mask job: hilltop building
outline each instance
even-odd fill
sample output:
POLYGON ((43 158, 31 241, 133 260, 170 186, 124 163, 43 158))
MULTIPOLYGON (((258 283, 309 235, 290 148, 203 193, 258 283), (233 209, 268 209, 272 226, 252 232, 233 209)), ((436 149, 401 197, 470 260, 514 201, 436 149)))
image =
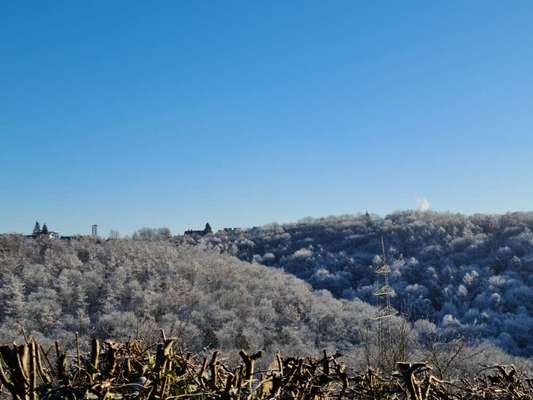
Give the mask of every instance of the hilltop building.
POLYGON ((212 233, 213 232, 211 227, 209 223, 206 223, 204 230, 188 230, 184 232, 184 235, 189 235, 189 236, 193 235, 204 236, 212 233))
POLYGON ((31 235, 27 235, 27 237, 36 238, 46 238, 55 240, 60 239, 60 237, 59 233, 54 231, 50 231, 47 226, 46 223, 41 227, 38 221, 37 223, 36 221, 33 231, 31 235))

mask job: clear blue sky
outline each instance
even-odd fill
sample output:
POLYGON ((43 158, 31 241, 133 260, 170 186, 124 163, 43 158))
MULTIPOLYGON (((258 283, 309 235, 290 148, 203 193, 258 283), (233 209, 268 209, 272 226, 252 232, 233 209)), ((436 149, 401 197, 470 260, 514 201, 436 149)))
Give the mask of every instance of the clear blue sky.
POLYGON ((470 213, 533 209, 533 2, 529 1, 162 1, 4 1, 0 6, 0 231, 30 231, 36 219, 63 233, 89 233, 91 224, 98 223, 104 235, 114 228, 125 234, 143 226, 168 226, 175 232, 210 221, 215 228, 292 221, 305 217, 369 211, 381 214, 416 207, 417 198, 428 198, 432 209, 470 213))

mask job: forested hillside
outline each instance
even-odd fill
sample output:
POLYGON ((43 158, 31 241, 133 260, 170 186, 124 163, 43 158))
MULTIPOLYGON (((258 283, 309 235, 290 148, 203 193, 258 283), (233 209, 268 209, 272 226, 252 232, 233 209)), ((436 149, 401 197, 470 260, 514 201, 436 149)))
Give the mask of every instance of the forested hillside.
POLYGON ((0 292, 0 337, 5 340, 20 337, 21 327, 29 335, 51 339, 71 339, 74 332, 106 338, 126 339, 130 337, 159 337, 159 328, 186 341, 187 347, 197 352, 205 347, 233 351, 241 349, 289 349, 300 352, 341 346, 347 348, 360 342, 359 332, 364 318, 372 315, 374 308, 360 301, 337 301, 326 292, 313 293, 304 282, 287 274, 244 262, 196 247, 177 247, 165 242, 118 241, 98 242, 90 239, 69 242, 29 239, 12 236, 0 236, 1 287, 0 292))
MULTIPOLYGON (((367 324, 377 311, 371 306, 359 300, 350 301, 334 299, 328 291, 315 292, 303 281, 289 274, 246 262, 197 246, 178 246, 165 241, 113 240, 105 242, 92 239, 67 241, 37 240, 11 235, 0 235, 0 337, 4 343, 30 335, 45 343, 55 339, 72 344, 75 332, 82 338, 91 336, 124 340, 138 338, 148 342, 159 338, 159 329, 163 328, 169 336, 174 336, 189 350, 196 352, 218 350, 237 355, 239 350, 289 351, 293 354, 315 354, 322 349, 336 350, 356 354, 363 337, 370 336, 373 328, 367 324)), ((393 330, 402 326, 402 319, 393 320, 393 330)), ((409 327, 408 334, 415 339, 417 334, 409 327)), ((414 343, 408 351, 414 351, 414 343)))
POLYGON ((377 278, 375 271, 381 252, 380 237, 383 236, 387 255, 391 270, 390 283, 396 292, 392 304, 412 320, 429 319, 442 329, 453 330, 471 338, 487 338, 514 355, 533 356, 533 234, 533 213, 515 213, 503 215, 482 215, 466 216, 459 214, 424 212, 399 212, 383 218, 372 215, 346 216, 304 220, 298 223, 282 225, 276 224, 244 230, 228 230, 200 239, 184 238, 185 241, 199 241, 246 260, 282 269, 308 282, 316 289, 327 289, 338 299, 360 299, 372 304, 376 302, 374 293, 377 278))
POLYGON ((89 238, 69 241, 34 239, 13 235, 0 235, 0 338, 3 343, 33 337, 45 344, 57 340, 72 345, 77 331, 82 343, 88 343, 88 337, 122 340, 134 338, 150 343, 159 340, 161 328, 187 350, 202 354, 216 350, 238 357, 238 350, 255 351, 260 349, 274 355, 276 351, 298 355, 315 355, 325 348, 329 352, 340 351, 349 365, 363 367, 370 364, 391 371, 398 360, 426 360, 436 366, 442 374, 473 371, 471 366, 488 361, 526 365, 523 360, 513 359, 488 343, 472 340, 463 340, 450 328, 439 330, 427 319, 410 323, 401 317, 394 317, 384 325, 374 319, 377 314, 376 308, 358 299, 336 299, 326 290, 314 291, 308 283, 286 272, 253 263, 244 262, 198 243, 194 246, 163 240, 103 240, 89 238))

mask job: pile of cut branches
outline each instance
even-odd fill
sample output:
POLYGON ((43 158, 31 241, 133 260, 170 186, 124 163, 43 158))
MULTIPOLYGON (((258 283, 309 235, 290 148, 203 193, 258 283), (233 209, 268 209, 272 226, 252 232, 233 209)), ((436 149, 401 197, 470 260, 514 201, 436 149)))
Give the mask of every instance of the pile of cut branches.
POLYGON ((260 371, 256 367, 256 362, 262 356, 261 352, 250 354, 240 351, 241 364, 230 368, 216 351, 209 357, 201 359, 176 348, 174 339, 163 337, 162 342, 155 346, 145 347, 138 341, 123 343, 93 339, 90 353, 81 354, 79 348, 71 358, 57 344, 47 351, 32 339, 25 344, 0 346, 0 380, 3 386, 2 391, 19 400, 56 399, 246 399, 307 399, 353 399, 374 400, 399 399, 422 400, 533 399, 533 380, 522 375, 512 366, 486 367, 474 380, 442 381, 432 375, 430 366, 423 363, 399 363, 397 372, 391 376, 385 376, 372 369, 359 373, 348 373, 338 354, 329 355, 325 352, 318 358, 285 357, 278 353, 268 369, 260 371))

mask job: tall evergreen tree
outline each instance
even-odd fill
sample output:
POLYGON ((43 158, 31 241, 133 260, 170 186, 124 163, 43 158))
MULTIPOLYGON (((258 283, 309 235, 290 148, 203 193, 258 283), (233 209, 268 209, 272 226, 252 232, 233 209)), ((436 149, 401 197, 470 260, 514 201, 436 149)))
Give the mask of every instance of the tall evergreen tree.
POLYGON ((38 221, 36 221, 35 224, 33 231, 34 236, 35 235, 39 235, 37 234, 41 233, 41 229, 40 225, 38 221))
POLYGON ((48 228, 46 224, 47 223, 43 224, 42 230, 41 233, 46 234, 48 234, 49 233, 48 228))

